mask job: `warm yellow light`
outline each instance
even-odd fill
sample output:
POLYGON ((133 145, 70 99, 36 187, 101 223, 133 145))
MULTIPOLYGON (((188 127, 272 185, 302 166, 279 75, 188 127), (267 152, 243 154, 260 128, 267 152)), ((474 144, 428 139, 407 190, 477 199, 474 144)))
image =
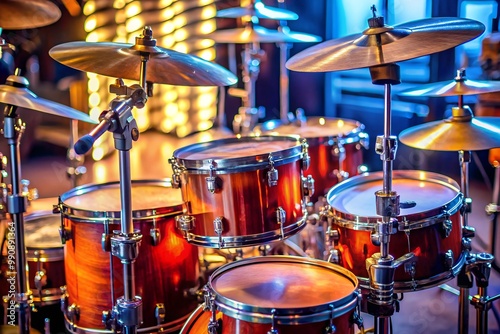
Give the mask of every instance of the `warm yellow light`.
POLYGON ((210 39, 201 39, 203 40, 199 40, 198 42, 200 46, 200 48, 207 48, 211 47, 215 44, 214 40, 210 39))
POLYGON ((165 109, 165 115, 168 117, 173 117, 178 113, 178 109, 177 104, 171 103, 167 105, 165 109))
POLYGON ((83 10, 83 14, 86 16, 88 16, 94 13, 96 8, 95 5, 95 1, 91 0, 88 0, 84 5, 83 10))
POLYGON ((215 31, 216 27, 214 19, 209 21, 207 21, 201 24, 200 29, 200 34, 208 34, 214 31, 215 31))
POLYGON ((97 161, 101 160, 104 156, 104 151, 103 147, 99 146, 94 146, 94 148, 92 152, 92 157, 94 161, 97 161))
POLYGON ((87 36, 86 38, 86 42, 97 42, 99 41, 99 37, 98 33, 94 32, 90 32, 87 36))
POLYGON ((187 136, 190 132, 190 126, 189 124, 185 124, 177 127, 176 132, 176 133, 179 137, 183 137, 187 136))
POLYGON ((171 47, 175 44, 175 40, 173 36, 171 35, 169 35, 162 38, 162 42, 161 45, 166 48, 173 48, 171 47))
POLYGON ((88 88, 90 92, 94 92, 99 90, 100 86, 100 83, 98 79, 95 76, 91 78, 89 76, 88 84, 88 88))
POLYGON ((121 24, 125 23, 128 18, 128 17, 124 11, 117 11, 115 15, 115 21, 117 24, 121 24))
POLYGON ((101 101, 100 97, 98 93, 94 92, 95 93, 91 93, 89 97, 89 106, 92 107, 97 106, 99 105, 101 101))
POLYGON ((187 22, 186 17, 187 16, 181 15, 176 17, 175 17, 173 21, 175 28, 180 28, 186 25, 187 22))
POLYGON ((186 112, 180 112, 175 115, 175 117, 174 122, 178 125, 183 125, 187 123, 188 121, 188 116, 186 112))
POLYGON ((214 104, 215 102, 216 97, 214 93, 213 92, 211 93, 206 93, 199 95, 196 101, 196 107, 199 109, 205 108, 207 106, 214 104))
POLYGON ((160 128, 161 126, 161 131, 166 132, 166 133, 170 132, 174 129, 175 125, 170 119, 166 118, 161 122, 160 128))
POLYGON ((160 27, 160 33, 163 34, 169 34, 173 32, 175 28, 174 24, 173 22, 169 20, 170 21, 165 21, 160 27))
POLYGON ((177 102, 179 110, 184 112, 188 110, 189 110, 191 104, 189 99, 179 99, 179 101, 177 102))
POLYGON ((201 15, 202 19, 209 19, 215 17, 216 13, 216 9, 215 6, 208 6, 204 8, 203 7, 202 13, 201 15))
MULTIPOLYGON (((139 16, 138 17, 134 17, 127 20, 126 24, 126 28, 127 32, 131 32, 136 31, 143 28, 144 24, 145 24, 143 19, 139 16)), ((135 41, 135 36, 130 36, 133 37, 135 41)))
POLYGON ((209 129, 213 126, 213 122, 210 120, 203 120, 199 122, 197 126, 197 131, 204 131, 209 129))
MULTIPOLYGON (((107 168, 104 164, 100 163, 97 163, 93 164, 93 172, 95 179, 96 183, 103 183, 110 180, 107 180, 106 178, 107 168)), ((95 150, 94 149, 93 155, 95 154, 95 150)), ((102 148, 101 151, 102 153, 102 148)))
POLYGON ((180 97, 185 97, 189 96, 190 92, 191 92, 190 87, 184 86, 178 86, 177 89, 179 98, 180 97))
POLYGON ((118 37, 123 38, 125 41, 127 37, 127 30, 125 25, 119 25, 116 30, 117 36, 118 37))
POLYGON ((212 4, 213 2, 213 0, 199 0, 198 5, 201 6, 205 6, 209 4, 212 4))
POLYGON ((176 91, 172 89, 172 90, 167 91, 163 96, 163 100, 167 103, 168 103, 177 99, 178 97, 177 91, 176 91))
POLYGON ((94 15, 90 16, 85 20, 84 29, 86 32, 90 32, 96 28, 97 23, 96 19, 94 15))
POLYGON ((116 9, 121 9, 126 5, 126 1, 122 0, 115 0, 113 4, 113 7, 116 9))
POLYGON ((174 46, 173 50, 176 51, 183 53, 188 53, 188 47, 186 43, 184 42, 180 42, 182 43, 178 43, 174 46))
POLYGON ((211 49, 206 49, 198 53, 198 56, 203 59, 210 61, 215 59, 215 50, 211 49))
POLYGON ((102 110, 100 108, 96 107, 92 107, 89 112, 90 117, 94 120, 98 120, 100 115, 102 112, 102 110))
POLYGON ((187 39, 188 35, 186 30, 181 28, 181 29, 176 30, 174 33, 174 37, 176 41, 182 41, 186 39, 187 39))
POLYGON ((142 11, 141 5, 140 2, 136 1, 137 2, 130 3, 130 4, 126 6, 125 10, 126 14, 128 17, 132 17, 141 13, 142 11))
POLYGON ((176 3, 172 5, 172 8, 176 14, 178 14, 184 11, 184 7, 183 3, 182 3, 180 1, 176 2, 176 3))
POLYGON ((205 108, 203 109, 199 109, 198 113, 198 117, 202 120, 206 120, 210 119, 214 116, 214 110, 212 109, 205 108))
POLYGON ((158 6, 162 7, 166 7, 171 5, 173 1, 171 0, 160 0, 160 5, 158 6))
POLYGON ((173 18, 175 14, 175 12, 170 8, 166 8, 160 12, 160 17, 164 20, 169 20, 173 18))

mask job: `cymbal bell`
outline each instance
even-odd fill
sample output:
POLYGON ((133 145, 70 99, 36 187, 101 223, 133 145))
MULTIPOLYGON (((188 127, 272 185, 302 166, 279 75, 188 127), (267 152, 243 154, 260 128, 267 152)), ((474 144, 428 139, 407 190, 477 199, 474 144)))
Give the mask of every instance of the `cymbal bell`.
POLYGON ((141 69, 142 61, 147 59, 146 81, 154 83, 187 86, 221 86, 232 85, 237 82, 237 77, 230 71, 219 65, 195 56, 156 46, 156 41, 151 38, 151 30, 146 27, 143 36, 136 38, 136 44, 131 44, 107 42, 71 42, 58 45, 49 50, 49 55, 57 61, 65 65, 82 71, 95 73, 106 76, 125 79, 136 80, 141 80, 141 69))
POLYGON ((500 117, 473 117, 469 107, 465 106, 462 108, 453 108, 453 116, 445 120, 426 123, 412 127, 401 132, 398 139, 404 144, 411 147, 427 150, 446 151, 468 151, 483 150, 500 147, 500 117))
POLYGON ((321 37, 314 35, 303 33, 290 31, 288 27, 282 31, 268 29, 258 25, 253 24, 242 28, 228 29, 215 31, 205 36, 210 39, 212 39, 217 43, 232 43, 236 44, 259 43, 280 43, 278 42, 289 43, 317 42, 321 41, 321 37))
POLYGON ((29 29, 41 27, 49 25, 57 21, 61 16, 61 12, 55 4, 49 1, 43 0, 2 0, 0 3, 0 28, 11 30, 29 29))
POLYGON ((399 95, 404 96, 419 96, 440 97, 451 96, 470 95, 487 93, 500 91, 500 81, 476 81, 470 80, 465 77, 465 69, 457 70, 457 75, 454 80, 426 84, 418 86, 414 88, 408 89, 400 92, 399 95))
POLYGON ((90 116, 82 112, 64 105, 41 98, 27 88, 29 84, 28 80, 22 76, 10 75, 7 79, 7 84, 0 85, 0 103, 33 110, 64 117, 89 123, 98 123, 89 117, 90 116))
POLYGON ((246 7, 237 7, 224 9, 220 10, 216 13, 216 17, 225 18, 240 18, 245 16, 249 16, 256 17, 260 19, 285 20, 298 20, 298 15, 291 11, 279 8, 271 7, 265 5, 259 0, 254 0, 253 3, 246 7))
POLYGON ((482 34, 485 28, 482 23, 470 19, 438 17, 419 20, 398 25, 394 27, 385 25, 382 17, 375 17, 369 20, 370 27, 362 33, 327 41, 306 49, 294 55, 287 61, 286 66, 289 70, 308 72, 321 72, 336 71, 378 66, 407 60, 443 51, 466 42, 482 34))

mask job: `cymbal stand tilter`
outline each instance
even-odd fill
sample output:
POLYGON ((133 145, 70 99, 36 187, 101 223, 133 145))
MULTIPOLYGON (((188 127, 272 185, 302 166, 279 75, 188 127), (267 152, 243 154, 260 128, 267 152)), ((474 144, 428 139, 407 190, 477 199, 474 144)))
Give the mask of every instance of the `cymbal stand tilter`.
MULTIPOLYGON (((9 147, 12 191, 7 197, 7 212, 12 216, 12 222, 9 222, 9 232, 14 228, 15 240, 15 259, 11 262, 9 258, 8 271, 15 273, 17 286, 16 291, 16 308, 19 316, 18 321, 19 329, 20 333, 30 333, 30 307, 32 302, 26 272, 26 257, 24 237, 24 218, 23 213, 26 212, 27 201, 20 187, 21 175, 21 166, 20 141, 25 128, 25 124, 19 117, 17 113, 17 107, 13 105, 5 105, 4 110, 4 126, 3 133, 9 147)), ((27 87, 29 84, 25 78, 18 76, 18 81, 7 83, 27 87)))
MULTIPOLYGON (((240 96, 242 99, 242 105, 239 109, 233 120, 233 131, 237 134, 248 135, 253 129, 258 122, 259 116, 260 118, 265 111, 262 107, 256 108, 255 84, 260 71, 260 64, 266 53, 260 48, 260 44, 256 42, 245 44, 242 53, 242 80, 244 83, 244 91, 240 96)), ((230 89, 228 93, 234 92, 234 89, 230 89)), ((246 24, 252 24, 250 21, 246 24)))

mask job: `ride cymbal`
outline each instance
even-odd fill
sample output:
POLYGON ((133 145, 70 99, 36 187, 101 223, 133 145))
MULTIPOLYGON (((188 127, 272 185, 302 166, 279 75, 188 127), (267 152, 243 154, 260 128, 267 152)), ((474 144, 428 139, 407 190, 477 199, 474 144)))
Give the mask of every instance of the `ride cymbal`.
POLYGON ((253 3, 246 7, 238 7, 230 8, 219 10, 216 14, 217 17, 224 18, 240 18, 246 16, 252 16, 261 19, 284 20, 298 20, 298 15, 291 11, 283 9, 272 7, 267 6, 259 0, 255 0, 253 3))
POLYGON ((15 30, 36 28, 49 25, 57 21, 61 16, 61 12, 55 4, 49 1, 41 0, 2 0, 0 3, 0 28, 11 30, 15 30))
POLYGON ((478 81, 468 80, 465 76, 465 70, 463 69, 457 71, 457 76, 453 79, 455 80, 424 84, 417 87, 401 91, 398 95, 407 96, 419 96, 440 97, 451 96, 470 95, 487 93, 500 91, 500 81, 478 81))
POLYGON ((0 103, 24 108, 73 119, 90 123, 97 123, 86 114, 77 110, 58 103, 41 98, 27 88, 29 84, 27 79, 21 76, 11 75, 7 79, 7 84, 0 85, 0 103))
POLYGON ((154 83, 187 86, 221 86, 232 85, 237 82, 237 78, 233 73, 221 66, 198 57, 156 46, 156 41, 151 38, 151 29, 146 28, 143 36, 136 38, 136 45, 108 42, 71 42, 58 45, 49 50, 49 55, 57 61, 65 65, 79 70, 116 78, 135 80, 141 80, 141 66, 143 61, 147 61, 146 81, 154 83))
POLYGON ((412 127, 401 132, 398 139, 404 144, 411 147, 427 150, 448 151, 468 151, 483 150, 500 147, 500 117, 473 117, 472 112, 469 107, 465 106, 462 108, 453 108, 453 116, 445 120, 426 123, 412 127))
POLYGON ((300 52, 290 58, 286 63, 286 67, 290 70, 308 72, 319 72, 336 71, 370 67, 402 61, 446 50, 466 42, 480 35, 486 29, 482 23, 469 19, 440 17, 424 19, 406 23, 393 27, 384 25, 382 17, 375 17, 369 20, 370 27, 362 33, 323 42, 300 52))
POLYGON ((217 43, 232 43, 236 44, 259 43, 280 43, 278 42, 289 43, 316 42, 321 41, 321 37, 314 35, 303 33, 290 31, 287 26, 282 31, 276 30, 271 30, 264 27, 252 24, 242 28, 228 29, 216 31, 206 35, 207 38, 212 39, 217 43))

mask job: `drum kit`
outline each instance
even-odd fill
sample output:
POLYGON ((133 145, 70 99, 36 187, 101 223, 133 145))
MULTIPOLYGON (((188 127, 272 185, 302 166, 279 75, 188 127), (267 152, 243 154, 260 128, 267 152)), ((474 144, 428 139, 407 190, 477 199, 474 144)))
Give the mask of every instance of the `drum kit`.
MULTIPOLYGON (((75 143, 75 153, 84 155, 103 133, 112 132, 119 159, 120 182, 80 185, 61 195, 53 211, 61 216, 58 225, 64 252, 46 237, 39 239, 28 229, 57 228, 37 213, 25 216, 27 191, 21 188, 20 140, 25 127, 16 110, 20 107, 96 124, 82 112, 40 98, 28 89, 29 82, 17 73, 0 86, 0 103, 4 104, 4 137, 9 143, 11 187, 4 187, 6 211, 9 215, 7 275, 17 286, 5 301, 17 316, 18 332, 29 334, 31 305, 42 307, 60 302, 66 331, 70 333, 259 333, 354 333, 356 325, 364 332, 361 311, 374 316, 375 333, 390 333, 392 316, 398 307, 397 294, 431 288, 458 277, 460 289, 460 328, 467 330, 469 294, 473 274, 482 293, 472 298, 477 310, 478 333, 487 333, 487 312, 492 301, 498 298, 486 295, 492 254, 471 252, 470 241, 475 232, 467 221, 471 200, 468 193, 468 167, 470 151, 500 146, 500 122, 494 117, 475 118, 461 96, 500 90, 498 84, 468 81, 462 70, 452 83, 438 83, 405 92, 422 96, 460 96, 451 118, 404 130, 399 140, 412 147, 433 150, 458 151, 462 172, 461 186, 445 175, 421 171, 393 171, 398 139, 391 134, 391 86, 400 82, 398 62, 450 49, 480 35, 485 27, 477 21, 457 18, 431 18, 391 27, 386 25, 373 6, 368 28, 361 34, 321 43, 292 56, 285 64, 289 70, 317 73, 369 67, 373 83, 385 87, 384 134, 377 137, 375 150, 382 159, 382 172, 366 173, 362 166, 362 148, 367 149, 368 136, 359 121, 322 117, 305 119, 300 113, 292 124, 281 118, 250 129, 253 134, 197 143, 175 150, 169 162, 173 177, 163 180, 131 180, 130 149, 140 136, 131 109, 143 107, 153 93, 152 84, 229 86, 237 82, 234 74, 216 64, 157 46, 151 28, 146 26, 134 44, 74 42, 54 46, 49 53, 56 61, 79 70, 117 78, 109 91, 116 95, 94 129, 75 143), (314 256, 270 255, 243 258, 219 266, 204 280, 200 273, 198 248, 222 250, 260 246, 291 239, 314 223, 323 225, 323 249, 314 256), (63 282, 48 272, 64 272, 63 282), (135 80, 140 82, 127 87, 121 79, 135 80), (37 291, 29 290, 32 280, 37 291)), ((212 33, 216 43, 296 42, 305 40, 255 27, 255 21, 240 31, 212 33)), ((250 7, 219 13, 224 17, 249 15, 258 18, 294 19, 293 13, 264 6, 255 0, 250 7)), ((7 26, 12 18, 0 16, 2 25, 7 26)), ((247 97, 252 95, 253 87, 247 87, 247 97)), ((44 330, 50 334, 50 322, 44 330)))

